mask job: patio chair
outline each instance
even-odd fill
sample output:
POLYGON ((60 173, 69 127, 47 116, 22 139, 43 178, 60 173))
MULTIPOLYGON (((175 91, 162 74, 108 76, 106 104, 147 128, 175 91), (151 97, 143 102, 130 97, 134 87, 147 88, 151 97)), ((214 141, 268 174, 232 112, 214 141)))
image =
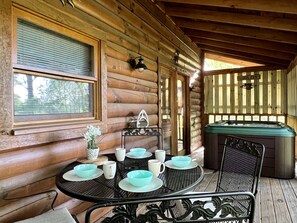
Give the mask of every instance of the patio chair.
POLYGON ((47 212, 37 216, 23 220, 15 222, 17 223, 77 223, 66 208, 62 208, 60 209, 51 210, 47 212))
MULTIPOLYGON (((265 149, 264 145, 262 144, 245 139, 233 136, 226 136, 220 170, 219 172, 217 184, 215 191, 216 192, 244 191, 253 193, 255 197, 257 193, 258 183, 260 178, 262 167, 264 157, 265 149)), ((172 214, 179 211, 182 205, 179 203, 177 203, 175 208, 171 210, 172 214)), ((203 192, 186 192, 188 194, 205 193, 203 192)), ((211 208, 211 204, 208 204, 208 207, 211 208)))
POLYGON ((238 191, 247 191, 251 192, 256 196, 257 192, 258 184, 260 178, 262 167, 264 157, 265 149, 264 145, 262 144, 245 139, 233 136, 227 136, 225 140, 224 149, 216 188, 215 192, 238 191))
MULTIPOLYGON (((219 172, 217 184, 215 192, 242 191, 252 192, 256 197, 258 185, 261 173, 265 150, 265 145, 245 139, 233 136, 227 136, 225 140, 220 170, 219 172)), ((186 192, 191 194, 196 193, 202 193, 200 192, 186 192)))
POLYGON ((142 147, 142 146, 146 148, 151 147, 148 145, 141 145, 141 139, 148 138, 150 142, 154 147, 155 145, 157 149, 163 149, 163 139, 162 128, 156 127, 148 127, 144 128, 126 128, 122 130, 121 143, 121 147, 123 147, 127 149, 134 147, 142 147), (140 142, 140 146, 139 145, 140 142))
POLYGON ((16 223, 77 223, 78 221, 74 215, 73 217, 65 207, 64 208, 54 209, 53 205, 59 193, 55 190, 47 190, 49 191, 45 191, 25 196, 9 198, 4 198, 4 200, 15 200, 23 198, 32 197, 37 195, 54 193, 54 197, 52 202, 51 205, 51 210, 49 210, 49 211, 31 218, 23 219, 25 220, 16 221, 16 223))
POLYGON ((249 192, 212 192, 214 193, 189 194, 177 195, 164 197, 148 198, 130 200, 114 203, 99 203, 94 205, 87 209, 85 219, 85 223, 90 223, 91 213, 95 210, 102 208, 114 206, 112 213, 113 215, 99 220, 103 223, 111 223, 124 222, 143 223, 148 222, 152 223, 165 222, 227 222, 245 222, 252 223, 254 218, 255 204, 255 198, 253 194, 249 192), (184 209, 174 215, 165 215, 166 211, 172 209, 172 205, 177 203, 181 203, 184 209), (208 208, 208 203, 211 203, 213 208, 208 208), (137 211, 142 208, 146 210, 137 211), (195 201, 192 200, 194 197, 195 201))

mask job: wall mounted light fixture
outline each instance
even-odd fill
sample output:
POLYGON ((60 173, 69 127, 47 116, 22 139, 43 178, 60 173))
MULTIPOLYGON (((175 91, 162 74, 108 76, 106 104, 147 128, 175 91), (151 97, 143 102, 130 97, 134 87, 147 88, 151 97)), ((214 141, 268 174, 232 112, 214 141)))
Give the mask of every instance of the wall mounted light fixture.
POLYGON ((147 66, 144 64, 143 59, 140 55, 139 57, 136 57, 133 59, 131 59, 128 61, 132 68, 134 69, 138 69, 139 72, 143 72, 146 68, 147 70, 147 66), (136 59, 138 58, 138 62, 136 65, 136 59))
POLYGON ((241 85, 240 88, 243 88, 247 90, 250 90, 257 85, 254 84, 252 83, 245 83, 241 85))
POLYGON ((174 56, 174 61, 176 65, 178 65, 179 59, 179 55, 180 53, 177 49, 174 56))

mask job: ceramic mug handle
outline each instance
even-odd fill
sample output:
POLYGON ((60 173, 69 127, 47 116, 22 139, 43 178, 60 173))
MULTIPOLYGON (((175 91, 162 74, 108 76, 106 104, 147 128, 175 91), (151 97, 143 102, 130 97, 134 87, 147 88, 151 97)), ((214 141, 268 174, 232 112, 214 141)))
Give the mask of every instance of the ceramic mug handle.
POLYGON ((161 163, 160 168, 160 173, 163 173, 165 170, 165 164, 163 163, 161 163))

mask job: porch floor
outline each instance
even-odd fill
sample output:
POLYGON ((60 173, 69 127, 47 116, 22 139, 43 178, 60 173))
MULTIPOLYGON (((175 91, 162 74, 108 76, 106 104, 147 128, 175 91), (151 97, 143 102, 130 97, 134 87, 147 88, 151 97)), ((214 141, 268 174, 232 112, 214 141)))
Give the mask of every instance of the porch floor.
MULTIPOLYGON (((281 179, 271 178, 265 177, 261 177, 258 188, 258 193, 256 198, 256 202, 255 223, 297 223, 297 177, 295 174, 295 178, 287 180, 281 179)), ((205 176, 203 180, 194 191, 200 192, 205 191, 214 191, 215 189, 218 175, 218 171, 208 170, 210 169, 204 169, 205 173, 205 176)), ((194 156, 198 161, 200 165, 203 165, 203 153, 200 152, 194 156)), ((296 172, 297 174, 297 168, 295 168, 296 172)))

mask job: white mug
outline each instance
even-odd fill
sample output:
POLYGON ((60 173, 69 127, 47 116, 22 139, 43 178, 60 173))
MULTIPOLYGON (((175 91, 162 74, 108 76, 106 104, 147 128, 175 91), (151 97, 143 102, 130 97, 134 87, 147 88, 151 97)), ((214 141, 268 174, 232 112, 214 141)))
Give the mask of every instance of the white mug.
POLYGON ((155 150, 155 158, 157 159, 162 163, 164 163, 166 155, 166 151, 164 150, 155 150))
POLYGON ((104 175, 106 179, 113 179, 115 177, 116 169, 116 162, 114 161, 106 161, 103 165, 103 169, 104 175))
POLYGON ((126 149, 124 148, 116 148, 115 153, 115 154, 117 161, 124 161, 126 153, 126 149))
POLYGON ((152 159, 148 161, 148 167, 149 171, 151 171, 153 173, 154 177, 158 177, 161 172, 162 174, 165 170, 165 164, 160 162, 160 161, 156 159, 152 159))

